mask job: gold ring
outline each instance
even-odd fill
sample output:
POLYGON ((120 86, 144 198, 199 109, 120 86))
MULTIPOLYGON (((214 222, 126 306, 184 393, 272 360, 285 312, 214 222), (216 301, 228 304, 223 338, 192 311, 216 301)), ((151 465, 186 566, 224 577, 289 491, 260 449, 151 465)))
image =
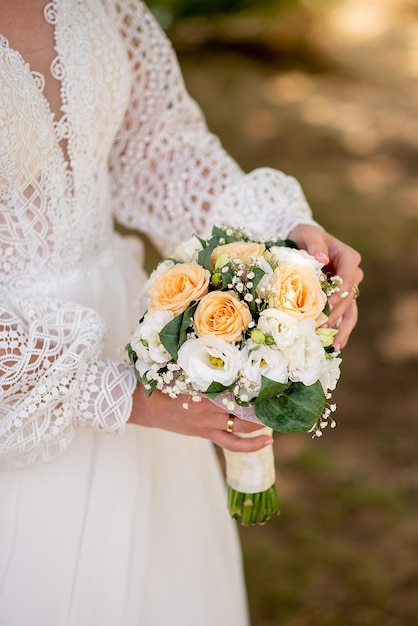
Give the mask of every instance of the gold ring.
POLYGON ((227 421, 226 430, 227 433, 231 433, 233 432, 234 420, 235 418, 232 416, 230 416, 227 421))
POLYGON ((353 285, 352 290, 354 294, 354 299, 357 299, 359 297, 360 293, 359 287, 357 285, 353 285))

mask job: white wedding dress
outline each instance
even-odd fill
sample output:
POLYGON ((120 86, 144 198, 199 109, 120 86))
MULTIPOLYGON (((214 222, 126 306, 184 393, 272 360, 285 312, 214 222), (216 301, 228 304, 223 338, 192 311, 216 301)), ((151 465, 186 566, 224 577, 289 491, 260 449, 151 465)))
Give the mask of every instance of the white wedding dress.
POLYGON ((235 525, 226 511, 224 483, 212 445, 208 441, 125 424, 130 414, 135 379, 122 351, 140 316, 140 290, 145 280, 139 241, 122 238, 114 232, 113 220, 148 234, 164 254, 194 232, 206 235, 214 222, 240 224, 256 235, 287 234, 296 223, 313 221, 298 183, 280 172, 264 169, 245 175, 206 128, 199 109, 186 93, 172 48, 141 1, 56 0, 45 5, 44 15, 54 32, 55 48, 24 57, 0 35, 0 456, 0 623, 6 626, 244 626, 248 621, 240 552, 235 525))

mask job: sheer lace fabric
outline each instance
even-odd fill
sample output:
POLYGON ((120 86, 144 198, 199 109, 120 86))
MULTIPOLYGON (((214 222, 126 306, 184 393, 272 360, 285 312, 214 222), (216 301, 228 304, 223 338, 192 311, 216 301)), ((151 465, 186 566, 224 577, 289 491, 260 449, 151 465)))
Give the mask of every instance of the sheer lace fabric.
POLYGON ((298 222, 311 222, 309 209, 297 181, 271 169, 260 169, 246 175, 224 151, 218 139, 208 132, 200 110, 187 94, 172 48, 142 3, 110 0, 54 0, 45 6, 45 18, 55 31, 55 53, 48 76, 34 70, 0 34, 0 441, 2 462, 11 466, 28 465, 57 456, 69 445, 77 425, 121 433, 130 413, 135 379, 128 367, 114 356, 105 359, 104 347, 109 330, 100 312, 66 298, 75 284, 94 274, 95 268, 113 264, 113 219, 147 233, 165 251, 194 232, 206 235, 213 223, 241 224, 256 235, 285 234, 298 222), (52 79, 60 84, 60 111, 49 99, 47 85, 52 79))
POLYGON ((169 41, 162 37, 158 26, 141 3, 107 3, 123 36, 130 57, 133 80, 130 104, 111 154, 112 176, 112 189, 116 199, 115 206, 118 219, 140 230, 147 230, 165 249, 194 232, 207 234, 213 223, 227 223, 244 226, 254 235, 287 235, 298 222, 311 222, 310 211, 297 180, 276 170, 261 168, 246 176, 234 160, 224 151, 218 138, 208 132, 202 113, 185 89, 181 74, 169 41))

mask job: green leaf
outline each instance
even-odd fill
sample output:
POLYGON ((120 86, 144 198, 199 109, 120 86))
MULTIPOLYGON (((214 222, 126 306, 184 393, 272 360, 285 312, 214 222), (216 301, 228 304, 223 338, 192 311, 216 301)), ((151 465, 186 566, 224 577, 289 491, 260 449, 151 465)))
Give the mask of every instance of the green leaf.
POLYGON ((265 274, 265 271, 260 268, 256 266, 252 266, 250 270, 254 273, 254 277, 252 280, 253 285, 251 289, 251 293, 254 299, 249 303, 249 307, 254 319, 259 310, 258 306, 255 301, 258 297, 256 291, 258 284, 265 274))
POLYGON ((206 243, 206 240, 202 238, 197 235, 194 235, 199 241, 201 243, 202 247, 205 247, 206 243))
POLYGON ((252 406, 252 403, 249 401, 244 401, 239 398, 240 397, 235 397, 234 400, 237 405, 244 407, 252 406))
POLYGON ((220 383, 213 381, 208 388, 203 394, 212 399, 216 398, 219 394, 229 389, 220 383))
POLYGON ((223 267, 228 267, 228 271, 226 272, 221 272, 221 289, 227 289, 229 284, 231 284, 232 279, 235 273, 235 267, 232 263, 228 263, 228 265, 223 267))
POLYGON ((125 348, 127 350, 128 356, 129 359, 133 366, 135 364, 137 360, 137 355, 131 344, 132 343, 128 343, 125 348))
POLYGON ((144 388, 144 390, 147 396, 150 397, 156 387, 158 381, 154 380, 149 381, 147 378, 147 373, 145 373, 142 377, 136 369, 138 379, 139 379, 142 384, 144 388))
POLYGON ((165 348, 169 352, 173 359, 177 360, 178 354, 180 335, 182 325, 184 316, 184 313, 181 313, 163 327, 159 334, 160 339, 165 348))
POLYGON ((263 277, 265 275, 265 271, 261 268, 256 266, 252 266, 251 269, 255 276, 252 280, 253 286, 251 290, 251 292, 256 298, 256 290, 260 281, 263 277))
POLYGON ((203 268, 209 270, 210 272, 211 268, 210 259, 213 249, 214 248, 210 249, 209 246, 201 250, 198 254, 198 264, 202 266, 203 268))
POLYGON ((255 406, 255 411, 258 418, 266 425, 279 432, 292 433, 307 432, 312 428, 321 415, 325 406, 326 399, 321 384, 318 380, 314 385, 306 386, 299 382, 293 383, 278 396, 259 401, 255 406))
POLYGON ((193 323, 192 318, 197 307, 198 303, 197 301, 193 301, 183 313, 183 318, 181 322, 178 340, 178 350, 183 344, 187 338, 187 331, 193 327, 193 323))
POLYGON ((208 242, 207 246, 202 250, 198 253, 198 264, 209 271, 213 271, 210 261, 213 250, 218 246, 218 242, 213 236, 208 242))
POLYGON ((286 247, 295 249, 299 249, 299 247, 293 240, 289 239, 286 239, 281 241, 283 242, 279 245, 286 247))
POLYGON ((286 383, 282 383, 274 381, 266 377, 262 376, 262 383, 261 388, 256 400, 255 399, 255 404, 258 404, 267 400, 271 398, 274 398, 283 392, 290 387, 293 383, 290 382, 286 383))
POLYGON ((298 245, 292 240, 288 239, 277 239, 279 240, 274 240, 266 242, 266 245, 267 249, 271 249, 273 247, 286 247, 294 249, 299 249, 298 245))
POLYGON ((216 246, 219 245, 219 240, 222 239, 226 242, 224 243, 229 243, 233 241, 233 238, 229 237, 224 229, 221 228, 217 226, 213 226, 212 231, 212 237, 217 240, 216 241, 216 246))

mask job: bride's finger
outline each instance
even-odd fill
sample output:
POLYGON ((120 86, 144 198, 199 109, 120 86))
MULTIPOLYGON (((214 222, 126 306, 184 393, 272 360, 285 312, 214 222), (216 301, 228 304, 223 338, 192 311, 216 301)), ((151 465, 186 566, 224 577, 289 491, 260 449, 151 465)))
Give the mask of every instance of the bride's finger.
POLYGON ((358 310, 357 305, 355 300, 352 300, 349 307, 344 315, 338 328, 338 332, 335 337, 334 342, 334 348, 338 351, 344 348, 348 341, 350 335, 357 323, 358 315, 358 310))
POLYGON ((231 426, 231 432, 238 433, 242 433, 244 434, 253 432, 263 428, 264 426, 263 424, 259 424, 255 422, 248 420, 238 418, 233 416, 229 416, 229 419, 233 422, 233 426, 231 426))
POLYGON ((273 438, 267 435, 262 435, 246 439, 239 437, 238 434, 230 433, 225 431, 216 430, 211 433, 210 438, 212 441, 223 448, 233 452, 252 452, 273 444, 273 438))
POLYGON ((347 280, 343 282, 340 292, 334 294, 330 297, 329 302, 331 306, 331 313, 327 321, 327 326, 333 326, 340 318, 344 318, 347 313, 350 313, 350 309, 352 302, 356 300, 360 294, 359 284, 360 284, 363 278, 363 273, 360 268, 356 268, 356 270, 353 274, 349 283, 347 280))

